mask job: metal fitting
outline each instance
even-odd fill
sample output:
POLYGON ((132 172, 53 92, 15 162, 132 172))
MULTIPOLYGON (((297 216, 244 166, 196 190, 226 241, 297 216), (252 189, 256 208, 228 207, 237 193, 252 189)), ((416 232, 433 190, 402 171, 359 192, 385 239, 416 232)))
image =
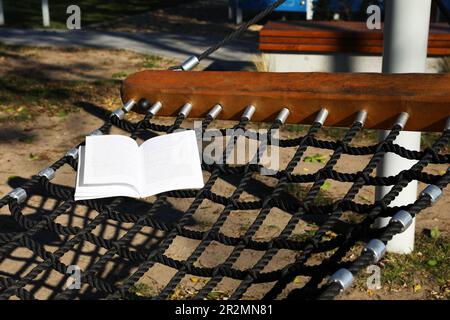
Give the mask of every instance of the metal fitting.
POLYGON ((158 101, 159 102, 154 103, 149 109, 147 113, 148 113, 154 116, 159 112, 162 107, 162 103, 158 101))
POLYGON ((390 221, 390 223, 399 223, 402 227, 401 233, 402 232, 403 232, 412 225, 413 221, 413 219, 412 215, 408 212, 404 210, 401 210, 394 215, 390 221))
POLYGON ((319 111, 319 112, 314 122, 317 123, 321 123, 319 124, 324 125, 325 122, 327 118, 329 113, 327 109, 323 108, 319 111))
POLYGON ((216 104, 208 113, 207 116, 209 116, 213 119, 216 119, 217 117, 223 109, 223 108, 220 104, 216 104))
POLYGON ((77 148, 73 148, 69 150, 65 155, 66 157, 70 157, 74 159, 75 161, 78 157, 78 150, 77 148))
POLYGON ((44 169, 38 173, 38 176, 43 177, 50 181, 51 180, 55 177, 55 170, 50 167, 44 169))
POLYGON ((368 243, 364 249, 364 252, 370 252, 372 255, 374 259, 373 263, 378 263, 384 255, 386 252, 386 246, 381 240, 377 239, 373 239, 368 243))
POLYGON ((124 118, 125 114, 124 110, 120 108, 120 109, 115 110, 111 115, 111 119, 113 117, 116 117, 121 120, 124 118))
POLYGON ((443 193, 441 189, 435 185, 429 185, 421 192, 421 196, 423 196, 427 195, 430 197, 431 201, 433 204, 437 202, 442 195, 443 193))
POLYGON ((130 100, 123 106, 123 110, 127 113, 131 111, 132 109, 136 104, 135 100, 132 99, 130 100))
POLYGON ((192 109, 192 104, 188 103, 186 103, 181 109, 179 112, 179 114, 185 116, 183 117, 187 118, 192 109))
POLYGON ((400 126, 403 130, 409 118, 409 114, 405 112, 402 112, 398 117, 395 124, 400 126))
POLYGON ((342 268, 336 272, 330 277, 329 281, 330 285, 332 283, 338 283, 341 288, 341 292, 347 289, 351 286, 352 283, 354 278, 352 273, 348 270, 344 268, 342 268))
POLYGON ((189 71, 196 67, 199 63, 199 59, 195 56, 192 56, 190 57, 180 65, 181 69, 184 71, 189 71))
POLYGON ((368 115, 366 111, 362 110, 360 111, 359 111, 355 120, 354 123, 360 123, 362 127, 363 126, 364 126, 367 119, 367 115, 368 115))
POLYGON ((139 108, 139 109, 144 110, 145 110, 149 109, 150 105, 150 103, 147 99, 143 98, 139 100, 137 104, 139 108))
POLYGON ((448 117, 446 122, 444 130, 450 130, 450 117, 448 117))
POLYGON ((250 121, 254 114, 256 110, 255 106, 251 105, 249 105, 245 110, 241 117, 241 119, 244 118, 248 119, 250 121))
POLYGON ((15 199, 19 205, 24 202, 26 201, 27 195, 26 191, 22 188, 17 188, 8 193, 9 197, 15 199))
POLYGON ((290 113, 289 109, 285 108, 283 108, 279 113, 276 118, 276 121, 278 121, 283 124, 284 124, 290 114, 290 113))
POLYGON ((95 130, 88 135, 90 136, 99 136, 103 135, 103 132, 102 131, 97 129, 98 130, 95 130))

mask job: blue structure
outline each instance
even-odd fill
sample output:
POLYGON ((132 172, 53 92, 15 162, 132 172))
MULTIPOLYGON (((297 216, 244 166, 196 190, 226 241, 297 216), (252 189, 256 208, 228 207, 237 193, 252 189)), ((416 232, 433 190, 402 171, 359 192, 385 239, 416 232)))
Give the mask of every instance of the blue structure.
MULTIPOLYGON (((277 0, 229 0, 229 19, 236 19, 236 23, 241 23, 243 18, 243 11, 250 11, 254 12, 262 10, 274 3, 277 0)), ((308 13, 308 2, 311 0, 287 0, 275 10, 281 12, 287 12, 308 13)), ((341 0, 328 0, 329 9, 333 11, 338 12, 342 10, 341 0)), ((364 0, 348 0, 348 3, 350 3, 352 12, 360 12, 364 0)), ((442 0, 443 4, 446 6, 448 11, 450 11, 450 0, 442 0)), ((377 0, 382 8, 384 0, 377 0)), ((312 0, 313 5, 318 0, 312 0)))
MULTIPOLYGON (((262 10, 268 6, 275 2, 275 0, 242 0, 233 2, 238 2, 239 7, 244 10, 249 10, 253 11, 262 10)), ((306 7, 307 0, 286 0, 281 6, 276 9, 276 11, 289 12, 301 12, 305 13, 307 8, 306 7)))

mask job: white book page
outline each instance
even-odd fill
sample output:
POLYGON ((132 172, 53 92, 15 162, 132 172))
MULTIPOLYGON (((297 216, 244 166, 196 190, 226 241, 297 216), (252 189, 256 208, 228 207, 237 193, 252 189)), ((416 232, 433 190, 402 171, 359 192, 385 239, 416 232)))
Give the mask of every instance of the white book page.
POLYGON ((203 176, 201 168, 201 164, 195 132, 192 130, 187 130, 150 139, 141 145, 140 149, 142 162, 141 163, 142 173, 140 181, 139 189, 141 193, 141 197, 145 197, 172 190, 189 189, 198 189, 204 186, 203 176))
POLYGON ((139 183, 138 179, 141 160, 139 158, 139 148, 136 141, 128 137, 119 135, 109 135, 105 136, 90 136, 86 138, 84 178, 84 182, 88 184, 129 184, 138 187, 139 183))
POLYGON ((79 152, 77 178, 75 196, 75 201, 84 200, 103 198, 118 196, 125 196, 139 198, 139 192, 134 186, 126 184, 87 184, 84 179, 85 173, 85 147, 80 147, 79 152))

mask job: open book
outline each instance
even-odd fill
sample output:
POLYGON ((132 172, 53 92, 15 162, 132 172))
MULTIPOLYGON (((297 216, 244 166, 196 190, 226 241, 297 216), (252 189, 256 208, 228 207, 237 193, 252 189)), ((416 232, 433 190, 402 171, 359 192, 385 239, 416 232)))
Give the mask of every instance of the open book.
POLYGON ((119 135, 93 136, 86 137, 86 147, 80 147, 75 197, 75 201, 120 196, 141 198, 164 192, 173 190, 202 188, 204 185, 200 159, 195 132, 191 130, 156 137, 148 140, 139 147, 136 141, 128 137, 119 135))

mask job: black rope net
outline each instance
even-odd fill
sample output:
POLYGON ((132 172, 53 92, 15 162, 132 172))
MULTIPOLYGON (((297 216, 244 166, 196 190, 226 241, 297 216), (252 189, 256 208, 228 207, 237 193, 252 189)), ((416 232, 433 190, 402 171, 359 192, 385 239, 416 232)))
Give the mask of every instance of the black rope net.
MULTIPOLYGON (((432 203, 434 199, 429 193, 423 192, 415 203, 404 207, 388 207, 401 190, 414 179, 444 189, 450 181, 450 170, 442 175, 432 175, 423 170, 430 164, 450 164, 450 154, 440 153, 448 147, 450 130, 446 129, 431 147, 420 152, 407 150, 395 144, 395 139, 402 130, 401 124, 394 124, 385 140, 372 146, 356 147, 351 144, 361 131, 362 123, 357 121, 347 130, 342 140, 332 142, 316 138, 323 125, 315 121, 304 135, 294 138, 277 140, 278 148, 293 150, 286 166, 263 180, 260 173, 263 166, 259 163, 264 147, 258 147, 255 155, 257 163, 248 162, 242 165, 202 164, 206 183, 203 189, 167 192, 141 201, 122 197, 74 202, 74 188, 58 184, 48 175, 36 175, 21 185, 27 196, 25 201, 11 193, 0 200, 0 209, 9 213, 6 227, 0 229, 0 299, 222 299, 260 298, 265 299, 290 298, 333 298, 341 292, 342 284, 326 281, 335 271, 344 268, 354 275, 374 262, 373 252, 360 248, 371 239, 378 239, 385 243, 402 230, 401 222, 392 220, 385 228, 373 228, 372 224, 378 217, 391 217, 401 210, 406 210, 413 217, 432 203), (418 162, 413 166, 393 177, 374 177, 374 170, 388 151, 418 162), (327 163, 315 173, 298 174, 294 171, 310 147, 325 149, 332 153, 327 163), (329 179, 349 184, 349 190, 340 200, 324 203, 319 201, 321 187, 329 179), (370 204, 359 204, 354 198, 364 186, 394 186, 383 199, 370 204), (343 154, 357 157, 372 156, 363 169, 355 173, 343 173, 334 169, 343 154), (262 238, 259 232, 270 225, 271 218, 285 221, 282 229, 262 238), (204 227, 194 224, 198 215, 209 218, 210 224, 204 227), (286 192, 292 186, 306 186, 302 195, 286 192), (304 229, 305 221, 314 221, 315 228, 304 229), (248 196, 254 192, 256 182, 259 193, 250 200, 248 196), (195 282, 194 286, 182 291, 186 282, 195 282), (82 285, 78 288, 69 287, 76 280, 82 285), (73 264, 77 266, 79 278, 75 277, 73 264), (219 290, 225 282, 229 291, 219 290), (221 189, 226 181, 228 193, 221 189), (241 257, 249 258, 242 264, 241 257)), ((164 125, 150 113, 136 124, 112 115, 96 133, 106 134, 118 129, 128 132, 132 138, 145 140, 157 135, 170 133, 187 127, 185 116, 181 113, 171 125, 164 125)), ((215 130, 227 135, 227 146, 234 146, 239 139, 257 139, 257 134, 249 128, 249 119, 244 117, 229 130, 213 129, 215 121, 209 116, 202 120, 198 135, 207 130, 215 130)), ((77 163, 77 153, 70 152, 49 167, 56 172, 70 168, 75 178, 77 163)), ((269 137, 284 125, 277 119, 268 129, 269 137)))

